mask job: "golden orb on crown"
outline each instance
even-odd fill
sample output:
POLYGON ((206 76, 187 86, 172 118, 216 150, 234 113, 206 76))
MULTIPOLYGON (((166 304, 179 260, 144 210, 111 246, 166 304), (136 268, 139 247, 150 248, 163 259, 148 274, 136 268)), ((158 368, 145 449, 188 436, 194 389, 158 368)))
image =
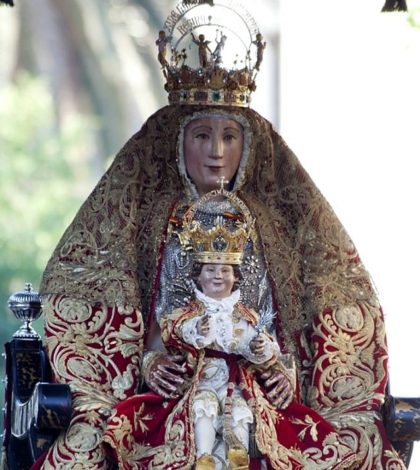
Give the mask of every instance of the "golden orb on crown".
POLYGON ((255 79, 261 64, 266 44, 253 18, 237 0, 184 0, 172 10, 157 38, 158 56, 166 81, 165 86, 170 104, 190 104, 230 106, 249 106, 252 92, 256 89, 255 79))

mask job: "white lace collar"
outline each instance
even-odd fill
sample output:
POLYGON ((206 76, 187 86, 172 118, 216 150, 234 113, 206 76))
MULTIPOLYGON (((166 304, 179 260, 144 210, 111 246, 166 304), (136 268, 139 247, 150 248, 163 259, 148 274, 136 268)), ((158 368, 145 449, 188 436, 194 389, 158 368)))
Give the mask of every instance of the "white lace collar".
POLYGON ((195 293, 197 300, 198 300, 204 303, 206 307, 211 309, 211 310, 219 308, 227 309, 231 310, 234 306, 240 299, 240 289, 233 291, 230 296, 227 297, 220 300, 214 299, 207 296, 204 293, 197 289, 195 289, 195 293))

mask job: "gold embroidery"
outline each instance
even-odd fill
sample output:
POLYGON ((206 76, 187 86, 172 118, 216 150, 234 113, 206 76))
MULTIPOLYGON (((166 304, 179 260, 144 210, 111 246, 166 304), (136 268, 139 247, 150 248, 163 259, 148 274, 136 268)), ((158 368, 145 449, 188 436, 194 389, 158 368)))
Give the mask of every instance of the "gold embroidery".
POLYGON ((60 436, 50 450, 43 469, 56 468, 71 469, 79 467, 85 469, 105 469, 107 465, 102 444, 102 436, 105 422, 117 400, 125 399, 136 390, 139 379, 139 367, 142 350, 143 324, 140 312, 132 308, 125 309, 114 306, 106 307, 99 304, 92 306, 87 302, 79 299, 74 302, 70 299, 57 296, 46 296, 44 300, 47 339, 46 343, 54 375, 61 382, 70 384, 73 400, 74 416, 67 431, 60 436))
POLYGON ((148 431, 149 429, 146 423, 148 421, 149 421, 153 420, 154 416, 150 413, 148 414, 144 414, 144 406, 145 408, 144 402, 140 407, 134 414, 135 429, 136 431, 139 427, 140 428, 142 432, 148 431))
MULTIPOLYGON (((153 295, 161 244, 173 204, 189 202, 175 162, 179 129, 194 112, 207 112, 210 107, 168 106, 157 112, 121 151, 63 236, 46 269, 41 288, 45 298, 51 294, 46 307, 47 346, 55 375, 60 382, 71 383, 75 394, 83 394, 82 385, 95 385, 95 390, 114 399, 127 395, 128 387, 137 383, 142 347, 142 322, 139 309, 147 316, 153 295), (114 358, 119 353, 132 367, 121 370, 114 358), (121 306, 135 308, 134 313, 123 313, 121 306), (114 381, 120 375, 123 379, 114 381)), ((333 212, 291 151, 266 120, 250 109, 232 110, 231 116, 248 122, 249 157, 244 172, 244 183, 237 193, 248 206, 255 220, 279 313, 279 331, 288 352, 294 354, 301 377, 309 377, 311 364, 301 364, 295 340, 305 328, 310 327, 313 319, 327 308, 333 309, 335 318, 324 319, 326 332, 314 331, 336 351, 316 360, 313 371, 320 376, 308 391, 308 404, 332 419, 366 403, 366 395, 377 405, 384 397, 374 390, 386 377, 386 355, 374 353, 386 345, 382 319, 369 278, 350 239, 333 212), (336 309, 350 305, 350 311, 336 309), (352 307, 358 304, 361 315, 352 307), (339 333, 331 329, 335 322, 339 333)), ((379 466, 382 442, 374 424, 353 424, 354 433, 348 438, 357 440, 367 467, 379 466)), ((61 469, 73 458, 60 439, 50 454, 51 460, 61 469)), ((280 468, 287 468, 287 459, 303 459, 288 448, 275 453, 280 468)), ((91 452, 86 468, 103 468, 103 455, 97 450, 91 452)), ((267 424, 260 424, 261 434, 268 436, 267 424)), ((316 355, 317 343, 310 345, 316 355)), ((71 469, 80 464, 75 459, 71 469)), ((90 413, 89 423, 95 418, 90 413)))
POLYGON ((309 431, 312 440, 316 442, 318 439, 318 434, 317 427, 318 423, 314 421, 312 417, 308 415, 306 415, 304 420, 296 419, 291 420, 293 424, 297 424, 303 426, 303 429, 298 433, 298 437, 302 440, 305 439, 306 432, 309 431))
POLYGON ((386 347, 382 317, 378 308, 365 303, 361 303, 357 306, 345 307, 333 310, 320 316, 320 322, 314 331, 314 344, 316 361, 313 368, 313 375, 319 374, 315 384, 310 390, 308 396, 310 406, 315 409, 334 408, 334 412, 337 414, 369 400, 374 400, 378 403, 383 403, 384 394, 376 392, 384 387, 380 385, 386 377, 386 347), (324 349, 322 354, 317 353, 320 343, 324 349), (351 334, 348 334, 350 323, 352 327, 351 334))

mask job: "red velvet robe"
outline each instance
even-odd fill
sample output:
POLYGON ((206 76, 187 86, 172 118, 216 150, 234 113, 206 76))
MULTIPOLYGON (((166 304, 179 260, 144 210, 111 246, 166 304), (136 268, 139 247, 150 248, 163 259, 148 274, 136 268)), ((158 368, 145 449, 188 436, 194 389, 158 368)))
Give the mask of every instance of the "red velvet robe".
MULTIPOLYGON (((187 354, 187 363, 191 372, 191 382, 184 395, 176 399, 166 400, 152 393, 137 395, 117 404, 110 419, 103 439, 109 446, 109 456, 124 469, 178 469, 191 468, 195 461, 194 427, 192 413, 192 402, 203 366, 203 360, 206 354, 212 354, 205 350, 199 351, 182 341, 176 331, 182 322, 203 313, 203 305, 199 302, 193 301, 186 307, 177 310, 166 318, 162 326, 162 337, 168 349, 181 350, 187 354)), ((251 363, 242 357, 216 352, 225 356, 230 370, 230 381, 236 382, 254 414, 256 426, 255 439, 259 450, 268 463, 269 468, 278 469, 324 468, 335 469, 350 468, 358 459, 357 453, 330 424, 317 413, 296 401, 284 410, 275 409, 270 403, 267 397, 268 390, 258 380, 260 366, 251 363)), ((256 317, 254 312, 241 304, 237 304, 234 308, 246 319, 255 323, 256 317)), ((253 459, 252 468, 259 468, 261 459, 253 459)), ((229 391, 224 412, 228 414, 229 391)))

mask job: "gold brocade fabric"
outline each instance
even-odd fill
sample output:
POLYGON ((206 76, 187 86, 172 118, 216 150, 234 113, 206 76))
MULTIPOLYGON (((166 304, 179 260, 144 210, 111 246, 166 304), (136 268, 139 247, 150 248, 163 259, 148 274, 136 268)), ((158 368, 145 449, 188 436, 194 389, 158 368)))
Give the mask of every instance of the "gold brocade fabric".
MULTIPOLYGON (((101 442, 106 419, 115 403, 134 393, 138 386, 144 326, 153 310, 159 283, 159 270, 170 217, 176 207, 190 202, 185 182, 178 169, 178 136, 184 124, 194 112, 211 112, 211 107, 167 106, 150 117, 139 132, 128 141, 86 201, 61 239, 46 268, 40 290, 48 303, 46 318, 47 346, 56 381, 71 383, 77 406, 72 425, 51 450, 44 468, 76 468, 75 462, 80 462, 80 468, 108 468, 101 442), (108 323, 102 312, 114 312, 112 322, 108 323), (92 439, 78 442, 84 434, 92 439)), ((282 348, 294 355, 299 369, 305 402, 337 426, 364 459, 363 469, 377 468, 404 469, 403 465, 389 445, 382 442, 383 430, 378 435, 378 411, 383 398, 387 374, 385 337, 382 317, 373 287, 354 246, 335 214, 292 152, 267 120, 251 109, 228 109, 232 118, 249 123, 249 153, 241 184, 235 192, 247 205, 256 221, 256 229, 260 239, 278 313, 277 332, 282 348)))
MULTIPOLYGON (((182 121, 201 108, 184 106, 167 106, 150 117, 141 130, 128 141, 82 207, 60 241, 49 262, 43 278, 41 289, 43 293, 63 295, 92 302, 140 307, 146 316, 149 312, 159 255, 172 207, 186 194, 177 167, 177 138, 182 121)), ((267 120, 251 109, 231 109, 230 114, 234 117, 239 114, 249 122, 252 135, 244 182, 236 193, 246 202, 255 218, 264 249, 266 263, 272 281, 279 312, 281 336, 286 338, 288 349, 295 350, 293 338, 326 306, 346 305, 362 300, 377 302, 368 276, 351 241, 334 213, 292 152, 267 120)))

